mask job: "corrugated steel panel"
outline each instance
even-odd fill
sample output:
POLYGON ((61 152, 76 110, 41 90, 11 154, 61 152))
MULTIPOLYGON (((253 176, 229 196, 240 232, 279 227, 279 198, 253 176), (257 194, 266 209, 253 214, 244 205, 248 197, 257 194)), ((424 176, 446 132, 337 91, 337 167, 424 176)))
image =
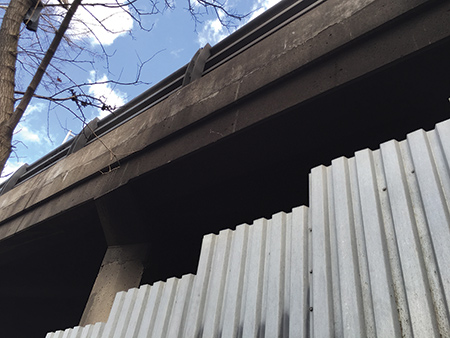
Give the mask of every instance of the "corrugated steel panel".
POLYGON ((76 327, 72 329, 68 329, 64 331, 57 331, 53 333, 48 333, 45 338, 92 338, 101 337, 105 324, 106 323, 97 323, 93 325, 88 325, 84 327, 76 327))
POLYGON ((449 306, 450 281, 448 264, 450 256, 449 178, 450 122, 446 121, 430 132, 420 130, 410 134, 404 142, 392 141, 382 144, 380 150, 373 151, 365 150, 357 152, 353 159, 340 158, 333 161, 330 167, 319 167, 312 170, 310 200, 311 206, 313 263, 312 296, 314 336, 356 336, 360 337, 377 336, 381 337, 406 336, 426 337, 437 336, 450 337, 449 306))
POLYGON ((290 213, 278 213, 268 220, 260 219, 249 225, 240 225, 234 231, 224 230, 217 235, 204 236, 197 275, 187 275, 180 279, 174 278, 117 294, 107 323, 48 334, 46 338, 75 337, 281 337, 411 337, 450 336, 449 304, 450 296, 450 153, 450 121, 445 121, 429 132, 419 131, 412 133, 402 142, 392 141, 385 143, 376 151, 364 150, 357 152, 353 158, 337 158, 329 167, 321 166, 313 169, 310 175, 310 207, 297 207, 290 213))
POLYGON ((245 224, 237 227, 235 231, 223 230, 217 235, 208 235, 204 237, 197 275, 187 275, 180 279, 174 278, 117 294, 108 321, 97 335, 84 334, 90 327, 71 329, 48 334, 46 338, 65 337, 77 337, 80 333, 87 337, 210 337, 218 336, 229 337, 242 336, 246 337, 288 335, 295 337, 305 336, 308 329, 306 324, 309 312, 307 300, 309 280, 308 263, 308 246, 307 207, 298 207, 288 214, 284 213, 275 214, 271 220, 261 219, 256 221, 250 226, 245 224))

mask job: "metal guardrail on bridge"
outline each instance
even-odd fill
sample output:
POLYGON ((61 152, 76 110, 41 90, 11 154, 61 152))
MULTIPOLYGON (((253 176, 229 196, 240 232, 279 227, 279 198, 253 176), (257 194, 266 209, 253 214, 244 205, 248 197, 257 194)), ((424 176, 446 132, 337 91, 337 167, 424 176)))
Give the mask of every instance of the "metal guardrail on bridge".
MULTIPOLYGON (((202 75, 208 73, 244 51, 305 13, 326 0, 284 0, 275 5, 211 48, 209 57, 204 64, 202 75)), ((99 121, 95 131, 95 138, 93 134, 86 140, 86 144, 112 130, 160 102, 181 88, 185 80, 189 65, 185 65, 161 81, 116 110, 111 114, 99 121)), ((32 164, 24 166, 20 176, 14 178, 15 184, 9 184, 6 190, 6 182, 0 185, 0 195, 24 181, 30 178, 56 163, 63 158, 70 154, 70 150, 75 139, 71 139, 32 164)), ((197 52, 191 63, 196 61, 197 52)), ((82 130, 79 135, 84 134, 82 130)))

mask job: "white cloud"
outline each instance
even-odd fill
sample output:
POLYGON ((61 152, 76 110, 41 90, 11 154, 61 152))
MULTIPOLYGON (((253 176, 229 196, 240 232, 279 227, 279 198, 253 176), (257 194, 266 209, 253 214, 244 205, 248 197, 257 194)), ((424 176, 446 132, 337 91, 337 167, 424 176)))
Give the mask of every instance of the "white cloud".
POLYGON ((192 1, 191 2, 192 7, 197 8, 202 7, 202 6, 198 1, 194 0, 192 1))
MULTIPOLYGON (((39 115, 43 113, 46 105, 42 103, 37 103, 35 104, 30 104, 27 108, 21 120, 14 130, 13 139, 14 151, 6 163, 3 171, 0 176, 0 183, 8 180, 15 171, 25 164, 23 159, 27 158, 27 162, 31 163, 39 157, 39 152, 34 149, 34 152, 29 154, 30 156, 22 154, 28 151, 23 150, 29 148, 35 148, 42 149, 43 152, 50 150, 51 143, 43 130, 35 131, 32 126, 31 121, 37 119, 39 115)), ((43 129, 43 126, 38 127, 43 129)))
MULTIPOLYGON (((96 83, 89 87, 89 94, 103 101, 106 105, 111 106, 117 108, 125 104, 127 100, 127 96, 126 94, 112 88, 110 83, 107 83, 108 79, 106 75, 96 79, 96 72, 91 70, 90 75, 89 83, 96 83)), ((103 118, 111 113, 109 111, 98 109, 98 117, 103 118)))
POLYGON ((229 29, 223 26, 218 18, 212 20, 208 20, 205 22, 201 31, 198 35, 198 42, 201 47, 208 43, 213 45, 220 41, 247 23, 252 20, 271 7, 277 3, 282 0, 257 0, 252 6, 251 15, 240 23, 240 25, 232 29, 229 29))
POLYGON ((48 152, 53 147, 53 143, 47 133, 45 122, 42 122, 42 114, 45 114, 45 109, 46 105, 42 103, 38 103, 33 105, 29 105, 24 115, 14 131, 12 143, 16 152, 23 158, 25 152, 27 160, 34 161, 42 154, 48 152))
POLYGON ((184 51, 184 48, 179 48, 181 49, 174 50, 169 53, 175 57, 175 58, 179 58, 180 57, 180 53, 184 51))
POLYGON ((281 1, 279 0, 257 0, 254 4, 252 9, 252 13, 247 22, 252 20, 279 2, 281 1))
POLYGON ((33 114, 34 112, 38 112, 38 113, 44 110, 45 108, 45 104, 43 103, 37 103, 35 104, 29 104, 25 111, 23 116, 22 119, 33 114))
POLYGON ((133 27, 133 18, 127 13, 131 9, 127 6, 117 7, 118 4, 122 4, 125 2, 121 0, 113 1, 115 0, 83 0, 84 7, 80 7, 77 11, 70 25, 70 29, 69 34, 71 39, 83 39, 88 38, 92 44, 111 45, 115 39, 129 32, 133 27), (103 4, 109 5, 114 7, 108 7, 100 5, 96 6, 89 6, 90 3, 103 4))
POLYGON ((38 103, 34 104, 30 104, 27 108, 21 120, 14 130, 13 140, 24 143, 26 145, 30 143, 51 145, 51 142, 46 134, 45 128, 46 127, 42 125, 40 115, 44 113, 46 105, 42 103, 38 103), (38 128, 33 127, 33 121, 38 121, 38 128))
POLYGON ((232 30, 229 30, 221 24, 220 20, 218 19, 210 20, 206 21, 203 27, 201 32, 199 32, 198 37, 198 41, 200 46, 202 47, 208 43, 213 45, 220 41, 230 34, 232 30))
POLYGON ((21 125, 19 125, 16 129, 16 133, 17 137, 21 139, 21 141, 26 142, 33 142, 41 144, 42 143, 42 139, 40 135, 30 130, 27 126, 21 125))

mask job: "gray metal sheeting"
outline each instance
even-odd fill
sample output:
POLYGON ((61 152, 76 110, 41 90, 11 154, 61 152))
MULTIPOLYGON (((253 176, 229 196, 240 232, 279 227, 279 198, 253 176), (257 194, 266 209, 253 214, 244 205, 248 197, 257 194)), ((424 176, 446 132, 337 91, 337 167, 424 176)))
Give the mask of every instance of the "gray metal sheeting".
POLYGON ((204 236, 197 275, 187 275, 180 279, 174 278, 117 294, 108 322, 104 324, 49 333, 46 338, 131 337, 312 337, 426 337, 437 336, 450 337, 449 307, 450 299, 450 138, 450 120, 437 125, 435 130, 427 132, 420 130, 410 134, 404 142, 388 141, 375 151, 365 150, 357 152, 353 158, 338 158, 328 167, 322 166, 312 169, 310 176, 310 207, 297 207, 290 213, 278 213, 269 220, 259 219, 251 225, 240 225, 234 231, 224 230, 217 235, 204 236))

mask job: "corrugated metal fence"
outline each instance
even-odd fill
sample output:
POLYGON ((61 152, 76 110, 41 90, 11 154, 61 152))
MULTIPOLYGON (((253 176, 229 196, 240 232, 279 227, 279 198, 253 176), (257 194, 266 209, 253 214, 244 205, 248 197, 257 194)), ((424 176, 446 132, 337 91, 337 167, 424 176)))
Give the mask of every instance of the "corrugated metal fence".
POLYGON ((180 279, 174 278, 117 294, 108 322, 49 334, 46 338, 131 337, 398 337, 450 337, 449 307, 450 293, 450 121, 445 121, 429 132, 416 131, 403 142, 392 141, 385 143, 376 151, 364 150, 357 152, 352 159, 340 158, 333 161, 331 166, 313 168, 310 177, 310 207, 297 207, 289 213, 278 213, 269 220, 259 219, 251 225, 240 225, 234 231, 224 230, 217 235, 204 236, 197 275, 187 275, 180 279))

